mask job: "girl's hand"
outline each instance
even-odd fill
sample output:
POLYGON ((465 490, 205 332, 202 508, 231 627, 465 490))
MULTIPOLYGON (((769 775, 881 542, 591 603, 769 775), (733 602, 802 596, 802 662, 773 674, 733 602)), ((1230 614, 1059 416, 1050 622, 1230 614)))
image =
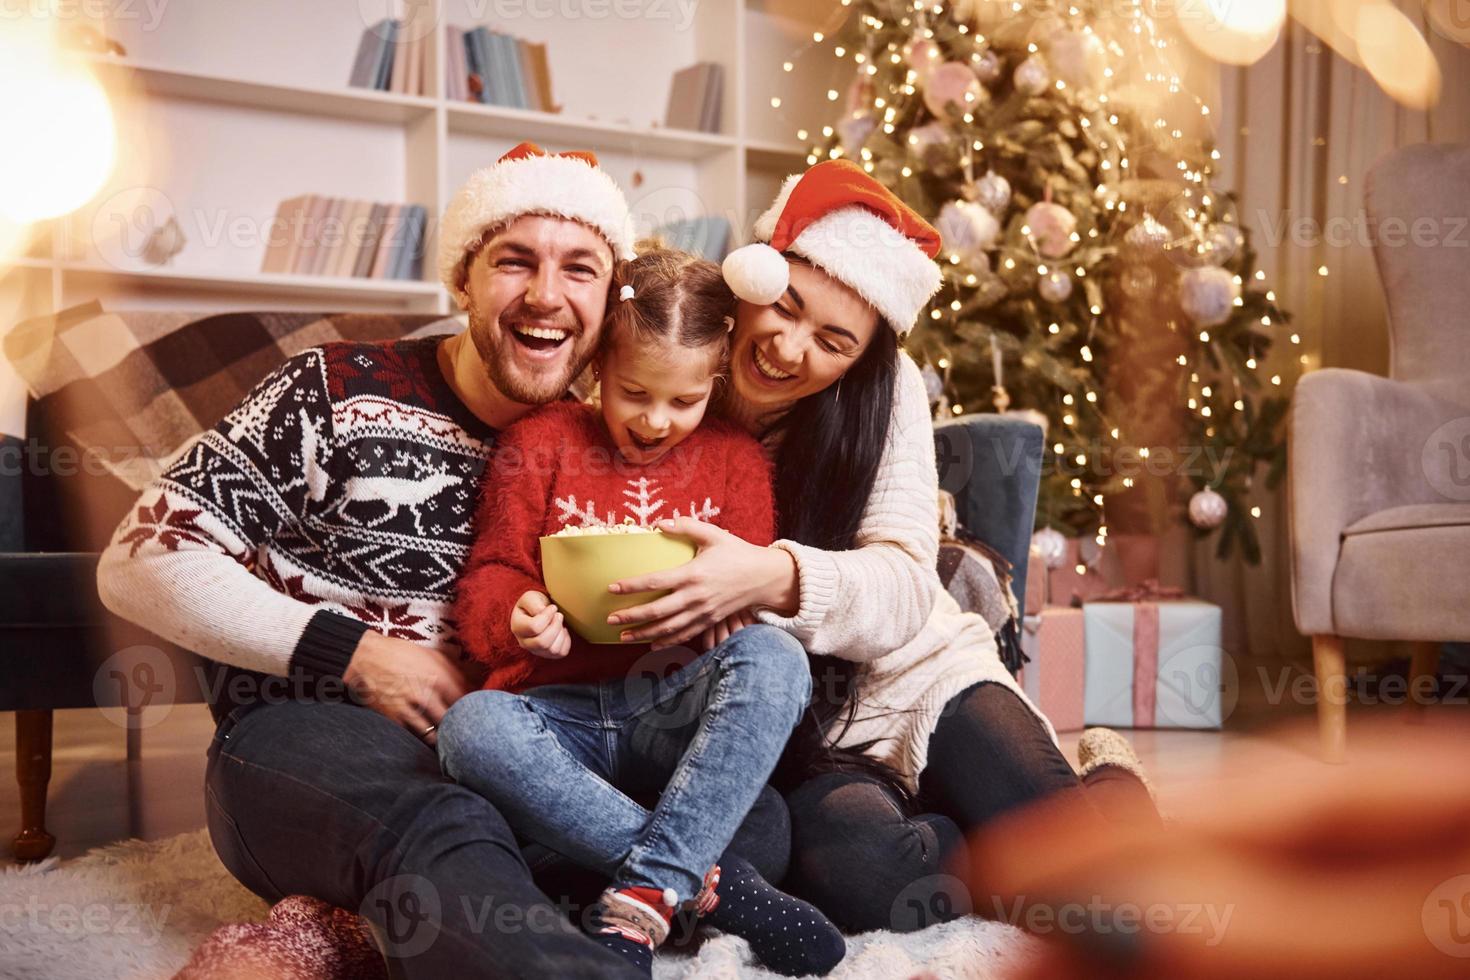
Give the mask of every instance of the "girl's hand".
POLYGON ((545 594, 529 590, 518 599, 511 618, 511 630, 522 648, 534 655, 551 659, 557 659, 565 656, 570 652, 571 636, 564 622, 564 616, 545 594))
POLYGON ((670 590, 667 596, 613 613, 607 620, 610 625, 625 626, 621 639, 632 642, 655 642, 659 647, 685 644, 729 619, 735 612, 763 607, 793 615, 796 604, 797 571, 794 559, 785 550, 756 546, 714 525, 685 517, 657 522, 658 530, 690 539, 699 549, 694 559, 676 568, 621 580, 608 587, 615 594, 670 590))
POLYGON ((741 610, 732 615, 721 622, 705 630, 701 636, 701 647, 704 652, 711 650, 722 643, 741 628, 754 624, 757 621, 752 610, 741 610))

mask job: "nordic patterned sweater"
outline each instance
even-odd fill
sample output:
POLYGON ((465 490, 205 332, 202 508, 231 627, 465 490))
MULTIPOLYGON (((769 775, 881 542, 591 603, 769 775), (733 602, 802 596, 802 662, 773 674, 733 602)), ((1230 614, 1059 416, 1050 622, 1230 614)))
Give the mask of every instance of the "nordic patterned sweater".
POLYGON ((491 668, 484 687, 515 692, 546 684, 593 683, 623 677, 648 650, 647 644, 592 645, 573 634, 572 651, 561 659, 538 657, 521 648, 509 627, 517 599, 526 591, 544 592, 539 539, 568 527, 597 527, 627 523, 650 526, 660 519, 684 516, 712 523, 756 545, 772 543, 775 523, 770 468, 756 439, 730 423, 709 419, 651 466, 634 466, 623 461, 595 408, 569 401, 544 407, 504 430, 483 477, 474 545, 460 582, 454 616, 465 651, 491 668))
POLYGON ((366 629, 460 655, 449 615, 456 577, 470 549, 476 487, 496 433, 472 414, 447 385, 436 359, 441 336, 384 343, 333 343, 301 352, 270 373, 221 423, 188 442, 121 523, 99 564, 98 589, 107 608, 204 657, 245 669, 311 678, 340 676, 366 629))

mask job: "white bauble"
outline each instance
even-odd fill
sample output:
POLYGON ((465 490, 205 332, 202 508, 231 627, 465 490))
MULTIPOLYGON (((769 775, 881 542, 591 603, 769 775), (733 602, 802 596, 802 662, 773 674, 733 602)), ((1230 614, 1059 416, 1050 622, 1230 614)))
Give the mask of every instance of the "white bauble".
POLYGON ((1003 71, 1004 65, 1003 59, 993 50, 987 50, 972 60, 973 69, 978 78, 986 85, 991 85, 999 79, 1003 71))
POLYGON ((1213 489, 1205 488, 1195 493, 1188 502, 1188 515, 1191 522, 1197 527, 1203 529, 1212 529, 1220 525, 1227 515, 1228 507, 1225 498, 1213 489))
POLYGON ((1162 249, 1172 241, 1172 235, 1169 229, 1147 212, 1142 219, 1124 234, 1124 243, 1135 252, 1151 258, 1161 253, 1162 249))
POLYGON ((914 153, 927 163, 931 161, 931 154, 949 144, 953 134, 947 126, 938 121, 932 121, 910 131, 908 141, 914 153))
POLYGON ((960 200, 946 203, 941 210, 934 227, 940 232, 943 251, 956 253, 964 257, 970 257, 989 249, 994 245, 1001 231, 999 222, 986 208, 973 202, 960 200))
POLYGON ((1073 291, 1073 280, 1069 274, 1060 270, 1053 270, 1039 280, 1037 288, 1040 296, 1049 303, 1061 303, 1066 301, 1071 295, 1073 291))
POLYGON ((1240 295, 1240 287, 1235 281, 1233 274, 1226 269, 1214 267, 1205 267, 1187 270, 1180 275, 1178 287, 1180 306, 1195 324, 1204 327, 1216 326, 1227 321, 1233 312, 1234 302, 1240 295))
POLYGON ((1031 540, 1031 549, 1048 569, 1060 568, 1066 560, 1067 546, 1067 538, 1060 532, 1049 526, 1035 532, 1031 540))
POLYGON ((1069 86, 1077 88, 1099 88, 1104 78, 1104 71, 1107 67, 1107 53, 1104 44, 1095 33, 1070 30, 1063 30, 1051 35, 1047 50, 1047 59, 1057 77, 1069 86))
POLYGON ((973 199, 997 216, 1003 215, 1010 204, 1012 191, 1009 182, 1003 177, 991 171, 975 181, 973 199))
POLYGON ((1013 80, 1017 90, 1032 96, 1038 95, 1047 89, 1051 83, 1051 76, 1047 64, 1037 55, 1031 55, 1018 66, 1013 75, 1013 80))
POLYGON ((1025 216, 1025 222, 1040 254, 1047 258, 1054 259, 1065 255, 1072 250, 1074 244, 1070 237, 1075 231, 1077 219, 1068 209, 1057 204, 1048 202, 1038 202, 1028 209, 1025 216))

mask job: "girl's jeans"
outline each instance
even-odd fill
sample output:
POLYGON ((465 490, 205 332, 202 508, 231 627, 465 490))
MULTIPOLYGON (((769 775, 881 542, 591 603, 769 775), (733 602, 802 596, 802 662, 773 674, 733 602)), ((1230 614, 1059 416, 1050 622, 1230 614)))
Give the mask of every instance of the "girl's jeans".
POLYGON ((550 685, 524 692, 480 691, 458 700, 443 717, 438 732, 439 754, 446 774, 491 801, 517 832, 611 878, 618 887, 672 888, 679 903, 695 896, 762 789, 811 696, 811 680, 806 655, 799 643, 780 629, 757 623, 739 630, 725 642, 663 680, 646 674, 594 685, 550 685), (633 797, 659 798, 651 814, 633 797))

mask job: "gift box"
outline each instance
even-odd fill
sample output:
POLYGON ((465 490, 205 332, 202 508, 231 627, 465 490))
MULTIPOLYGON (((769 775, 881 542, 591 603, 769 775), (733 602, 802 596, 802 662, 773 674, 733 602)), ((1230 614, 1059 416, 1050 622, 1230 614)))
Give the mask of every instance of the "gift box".
POLYGON ((1087 602, 1083 608, 1086 661, 1084 723, 1111 727, 1219 729, 1222 725, 1225 690, 1222 680, 1224 653, 1221 643, 1221 609, 1213 604, 1174 593, 1164 595, 1155 587, 1146 586, 1127 599, 1115 596, 1087 602))
POLYGON ((1112 549, 1096 548, 1088 538, 1085 547, 1082 539, 1067 539, 1062 562, 1056 569, 1047 567, 1038 552, 1031 553, 1024 608, 1027 614, 1040 614, 1043 609, 1055 606, 1063 607, 1085 602, 1108 592, 1124 582, 1112 549))
POLYGON ((1030 699, 1048 718, 1058 732, 1080 730, 1084 725, 1085 640, 1084 629, 1084 610, 1075 608, 1048 607, 1039 614, 1024 617, 1021 634, 1021 646, 1029 661, 1022 666, 1017 678, 1030 699))

